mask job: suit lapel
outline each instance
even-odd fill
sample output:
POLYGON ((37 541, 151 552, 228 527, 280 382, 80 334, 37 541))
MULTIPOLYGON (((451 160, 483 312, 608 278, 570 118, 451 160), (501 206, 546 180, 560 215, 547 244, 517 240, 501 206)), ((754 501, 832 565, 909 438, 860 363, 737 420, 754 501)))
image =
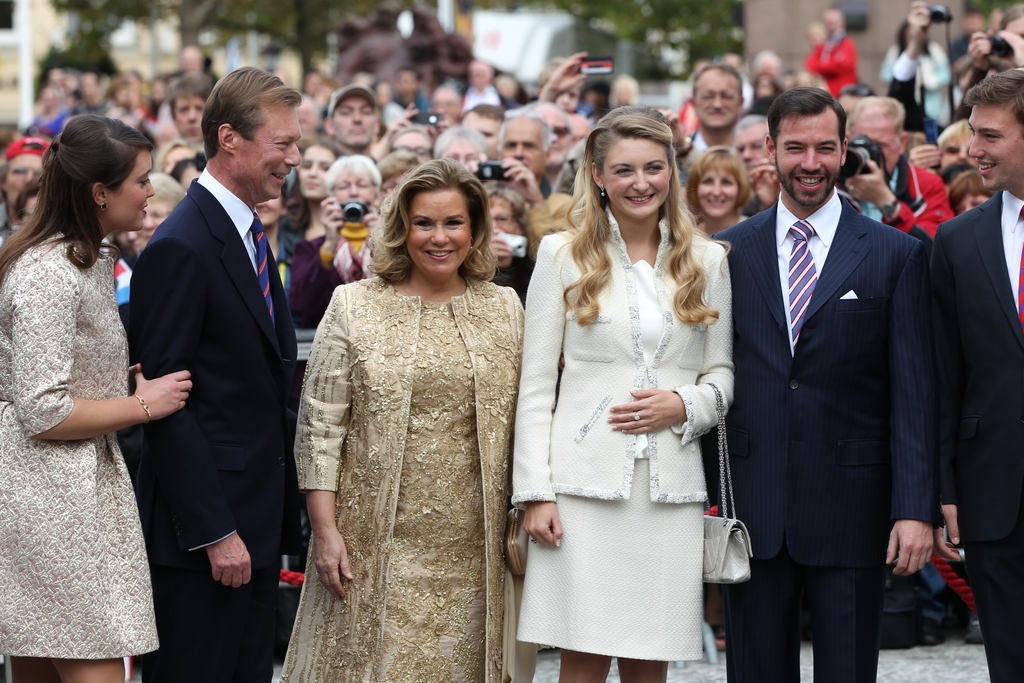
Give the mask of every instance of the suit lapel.
POLYGON ((841 217, 832 244, 829 249, 825 264, 819 275, 811 301, 805 315, 805 321, 810 319, 821 306, 832 297, 870 250, 870 245, 863 239, 867 232, 861 223, 863 219, 854 209, 844 202, 841 217))
POLYGON ((752 229, 750 238, 753 254, 748 260, 759 289, 780 329, 788 331, 788 323, 783 301, 778 265, 778 247, 775 229, 777 213, 777 205, 757 217, 765 216, 763 220, 752 229))
MULTIPOLYGON (((225 245, 220 256, 225 269, 246 306, 279 356, 281 355, 280 345, 264 298, 260 290, 258 278, 241 237, 224 209, 212 194, 198 183, 194 182, 189 191, 201 208, 213 236, 225 245)), ((284 310, 275 310, 275 315, 289 315, 286 307, 284 310)), ((276 277, 276 271, 271 271, 271 278, 276 277)))
POLYGON ((993 199, 980 206, 982 214, 975 222, 973 232, 976 238, 981 258, 995 291, 997 301, 1014 330, 1014 336, 1020 344, 1024 345, 1024 339, 1017 309, 1012 294, 1012 287, 1008 274, 1001 229, 1002 193, 998 192, 993 199))

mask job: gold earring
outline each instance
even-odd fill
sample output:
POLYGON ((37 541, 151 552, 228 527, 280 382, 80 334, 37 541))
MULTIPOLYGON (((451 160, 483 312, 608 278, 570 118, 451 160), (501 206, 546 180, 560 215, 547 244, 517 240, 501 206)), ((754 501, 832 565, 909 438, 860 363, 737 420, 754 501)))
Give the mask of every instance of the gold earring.
POLYGON ((100 204, 99 208, 104 211, 106 210, 108 205, 106 201, 104 201, 100 204))

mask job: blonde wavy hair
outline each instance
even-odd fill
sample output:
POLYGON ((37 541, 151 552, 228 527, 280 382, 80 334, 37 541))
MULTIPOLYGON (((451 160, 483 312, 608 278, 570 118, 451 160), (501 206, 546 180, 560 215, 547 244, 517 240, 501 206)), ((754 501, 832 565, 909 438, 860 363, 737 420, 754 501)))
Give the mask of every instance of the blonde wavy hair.
POLYGON ((607 247, 612 238, 611 226, 606 213, 607 199, 601 197, 593 172, 603 173, 609 152, 621 140, 650 139, 664 148, 670 173, 668 195, 659 211, 659 218, 667 221, 669 246, 665 261, 668 274, 677 286, 673 296, 673 311, 681 322, 713 324, 719 314, 703 301, 708 274, 693 252, 694 241, 707 239, 697 233, 693 217, 685 206, 678 178, 671 129, 662 115, 650 107, 628 106, 615 109, 602 119, 587 139, 584 157, 575 180, 577 191, 569 212, 570 238, 568 246, 581 274, 580 278, 566 289, 564 296, 567 307, 575 313, 578 325, 584 326, 595 321, 599 313, 598 295, 611 281, 612 261, 607 247))
POLYGON ((490 246, 492 228, 488 197, 481 183, 462 165, 450 159, 437 159, 422 163, 409 172, 381 209, 381 226, 379 232, 373 235, 371 258, 373 271, 383 280, 393 285, 406 281, 414 266, 406 245, 411 225, 410 211, 413 199, 421 193, 451 190, 459 192, 465 201, 469 215, 472 239, 470 252, 459 268, 459 273, 465 280, 490 281, 495 276, 496 258, 490 246))

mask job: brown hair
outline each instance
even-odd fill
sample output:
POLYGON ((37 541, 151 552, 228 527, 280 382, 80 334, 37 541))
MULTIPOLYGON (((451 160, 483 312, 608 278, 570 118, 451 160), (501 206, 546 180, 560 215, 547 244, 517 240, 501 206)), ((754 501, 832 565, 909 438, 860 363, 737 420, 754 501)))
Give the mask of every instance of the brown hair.
POLYGON ((612 239, 612 228, 606 212, 606 201, 601 196, 591 168, 603 173, 608 154, 613 145, 623 140, 648 139, 660 145, 665 149, 667 165, 670 175, 668 196, 660 208, 660 217, 668 222, 669 251, 665 259, 668 274, 677 286, 673 296, 673 311, 682 322, 713 324, 719 314, 702 301, 707 278, 704 267, 694 254, 694 242, 705 239, 697 234, 693 218, 682 200, 671 130, 664 116, 652 108, 643 106, 624 106, 615 109, 601 120, 587 139, 584 158, 578 170, 575 182, 576 194, 569 213, 571 232, 569 246, 582 276, 565 290, 564 299, 568 308, 576 313, 578 325, 582 327, 596 320, 599 313, 598 295, 610 283, 612 265, 607 246, 612 239))
POLYGON ((531 231, 529 229, 529 207, 521 193, 510 187, 495 181, 490 181, 484 184, 488 199, 498 198, 507 202, 512 210, 513 218, 520 227, 523 235, 528 238, 528 246, 532 249, 531 231))
POLYGON ((418 157, 413 153, 407 150, 399 150, 386 155, 377 163, 377 167, 382 177, 382 181, 385 181, 396 176, 401 176, 421 163, 418 157))
POLYGON ((689 206, 691 210, 696 216, 699 222, 704 221, 698 197, 698 188, 705 175, 710 171, 714 170, 723 171, 732 177, 736 183, 738 190, 736 202, 734 209, 738 212, 749 201, 751 193, 750 185, 742 159, 731 147, 723 146, 713 146, 704 151, 695 161, 691 167, 687 181, 686 193, 689 206))
POLYGON ((152 144, 142 133, 119 120, 92 115, 80 115, 69 119, 61 134, 56 137, 43 155, 39 199, 36 210, 17 231, 13 232, 0 251, 0 284, 13 265, 24 253, 50 239, 55 239, 66 245, 66 256, 71 263, 83 270, 93 266, 104 248, 115 249, 102 245, 103 234, 99 219, 99 210, 93 198, 93 185, 98 183, 115 192, 133 170, 138 154, 145 150, 152 151, 152 144))
POLYGON ((167 96, 167 100, 172 112, 174 108, 176 101, 179 97, 193 95, 207 101, 211 95, 212 85, 209 77, 201 74, 191 74, 179 78, 170 89, 167 96))
POLYGON ((955 211, 964 198, 970 195, 976 195, 988 197, 993 196, 994 192, 985 187, 982 176, 975 168, 970 170, 963 172, 956 176, 950 183, 947 189, 950 205, 955 211))
POLYGON ((1024 69, 1013 69, 990 75, 968 90, 963 100, 963 104, 967 106, 984 105, 1008 105, 1019 124, 1024 125, 1024 69))
POLYGON ((395 284, 405 281, 412 271, 413 264, 406 245, 410 229, 410 210, 413 199, 421 193, 451 190, 459 192, 465 200, 470 219, 472 239, 471 250, 459 269, 459 275, 468 280, 489 281, 495 276, 496 258, 490 246, 492 227, 487 196, 481 183, 462 165, 450 159, 437 159, 422 163, 410 172, 383 207, 380 233, 375 236, 372 246, 372 270, 384 281, 395 284))
POLYGON ((302 96, 297 90, 284 84, 278 77, 264 70, 253 67, 242 67, 231 72, 218 81, 205 105, 201 124, 205 151, 208 160, 213 158, 219 150, 218 131, 222 125, 229 125, 245 139, 251 141, 264 121, 263 107, 277 105, 295 108, 301 104, 302 96))
POLYGON ((815 116, 831 109, 837 117, 837 133, 840 144, 846 139, 847 119, 846 112, 837 100, 833 98, 829 92, 815 87, 797 87, 783 92, 774 99, 767 113, 770 137, 777 145, 781 127, 782 120, 790 116, 801 117, 815 116))

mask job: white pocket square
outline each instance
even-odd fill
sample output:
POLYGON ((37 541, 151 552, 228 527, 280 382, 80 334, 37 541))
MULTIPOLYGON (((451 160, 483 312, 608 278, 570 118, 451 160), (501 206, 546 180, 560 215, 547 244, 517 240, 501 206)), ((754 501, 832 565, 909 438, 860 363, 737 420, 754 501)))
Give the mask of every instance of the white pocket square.
POLYGON ((839 300, 849 300, 858 299, 857 295, 852 289, 844 295, 839 300))

